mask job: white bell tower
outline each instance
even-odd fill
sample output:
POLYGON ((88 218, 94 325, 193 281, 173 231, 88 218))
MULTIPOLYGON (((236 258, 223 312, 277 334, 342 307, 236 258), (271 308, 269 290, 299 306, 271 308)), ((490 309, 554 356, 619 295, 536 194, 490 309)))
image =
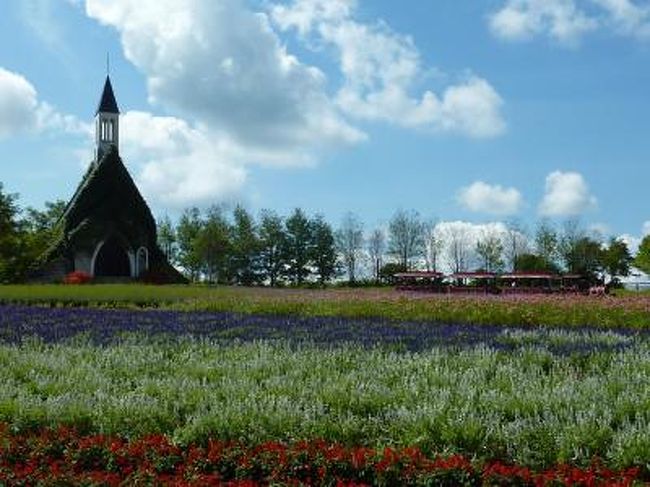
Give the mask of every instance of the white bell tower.
POLYGON ((117 151, 119 148, 119 110, 115 98, 109 76, 107 76, 101 98, 96 113, 96 149, 95 160, 98 164, 104 154, 106 154, 113 145, 117 151))

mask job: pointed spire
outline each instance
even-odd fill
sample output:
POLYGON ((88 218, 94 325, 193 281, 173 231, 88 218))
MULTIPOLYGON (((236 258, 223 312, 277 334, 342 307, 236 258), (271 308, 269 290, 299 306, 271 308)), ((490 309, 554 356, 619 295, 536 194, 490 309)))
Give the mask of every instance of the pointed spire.
POLYGON ((104 112, 105 113, 113 113, 118 114, 120 113, 117 104, 112 87, 109 76, 107 75, 102 95, 96 113, 104 112))

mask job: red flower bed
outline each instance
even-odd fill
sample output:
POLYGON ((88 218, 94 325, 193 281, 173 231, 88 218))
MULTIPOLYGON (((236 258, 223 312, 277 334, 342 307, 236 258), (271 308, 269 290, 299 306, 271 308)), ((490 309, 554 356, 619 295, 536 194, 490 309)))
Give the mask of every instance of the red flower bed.
POLYGON ((639 469, 633 468, 618 472, 609 470, 597 463, 585 469, 562 465, 544 472, 533 472, 527 468, 493 462, 478 467, 462 456, 428 457, 416 448, 374 450, 362 447, 349 448, 319 440, 289 444, 270 442, 255 446, 247 446, 236 442, 210 441, 204 446, 191 445, 181 449, 160 434, 131 441, 102 435, 81 436, 72 428, 44 429, 28 434, 12 434, 7 426, 0 424, 0 485, 100 485, 105 486, 142 485, 206 486, 213 485, 251 486, 273 484, 298 485, 422 485, 471 486, 494 485, 529 486, 563 485, 580 486, 630 486, 643 481, 639 469))

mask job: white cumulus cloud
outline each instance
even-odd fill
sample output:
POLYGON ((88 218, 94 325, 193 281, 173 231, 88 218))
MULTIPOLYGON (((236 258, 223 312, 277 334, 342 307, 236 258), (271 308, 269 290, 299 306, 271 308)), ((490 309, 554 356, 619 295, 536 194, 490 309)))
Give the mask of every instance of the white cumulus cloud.
POLYGON ((269 23, 265 14, 251 11, 239 0, 174 0, 162 2, 157 0, 87 0, 86 9, 89 16, 118 30, 126 57, 146 75, 151 104, 165 107, 217 130, 223 130, 243 144, 269 149, 347 144, 363 140, 364 134, 347 123, 327 96, 324 75, 318 68, 304 64, 288 53, 269 23))
POLYGON ((253 12, 242 0, 85 0, 86 15, 118 30, 125 55, 146 77, 150 103, 175 117, 157 117, 142 113, 132 113, 125 117, 122 133, 126 151, 139 161, 146 161, 138 178, 145 192, 153 199, 176 205, 202 203, 227 197, 243 187, 250 164, 289 166, 312 164, 323 152, 358 143, 366 139, 366 134, 348 122, 327 92, 327 79, 320 69, 302 62, 288 52, 263 12, 253 12), (151 131, 145 135, 143 127, 151 131))
POLYGON ((573 0, 508 0, 504 7, 490 16, 490 27, 493 33, 499 37, 509 40, 520 40, 543 34, 563 43, 572 43, 576 41, 585 33, 597 28, 598 22, 589 16, 578 7, 573 0))
POLYGON ((244 184, 251 164, 289 166, 313 164, 324 153, 364 141, 368 136, 355 124, 362 120, 382 120, 406 126, 462 134, 474 137, 493 137, 506 130, 500 111, 503 99, 487 81, 475 75, 465 74, 462 80, 436 94, 426 89, 417 96, 417 87, 425 80, 427 71, 412 40, 391 30, 384 22, 368 24, 355 21, 356 0, 300 0, 290 3, 266 2, 260 12, 243 0, 84 0, 86 15, 118 31, 125 56, 146 76, 149 103, 173 117, 158 117, 142 113, 129 115, 158 135, 145 135, 126 118, 121 134, 132 156, 142 162, 138 178, 149 197, 177 204, 190 204, 225 195, 244 184), (314 51, 313 61, 335 49, 342 79, 329 79, 323 70, 289 52, 285 37, 292 33, 314 51), (163 140, 170 129, 179 140, 163 140), (190 174, 183 178, 181 167, 186 167, 190 174), (126 133, 133 128, 134 138, 126 133))
POLYGON ((474 137, 493 137, 505 132, 506 126, 501 114, 502 99, 489 82, 475 75, 468 75, 462 80, 448 87, 440 95, 429 89, 418 90, 418 86, 425 82, 427 69, 423 65, 420 54, 412 38, 395 32, 384 22, 366 23, 355 20, 356 2, 351 0, 295 0, 289 4, 277 5, 271 9, 272 19, 281 30, 288 31, 295 29, 302 39, 315 46, 334 47, 344 81, 336 97, 339 108, 353 118, 385 121, 408 127, 428 129, 435 131, 457 133, 474 137))
POLYGON ((518 212, 523 202, 522 194, 515 188, 505 188, 499 185, 490 185, 482 181, 477 181, 470 185, 461 189, 458 194, 458 201, 466 208, 470 211, 495 215, 511 215, 518 212))
POLYGON ((122 116, 120 135, 121 152, 127 164, 137 160, 138 172, 137 179, 141 190, 155 202, 159 202, 178 207, 184 206, 188 201, 188 195, 192 196, 191 201, 198 203, 208 203, 217 195, 222 198, 235 195, 245 183, 247 174, 243 160, 236 144, 228 144, 225 137, 210 138, 202 131, 190 126, 186 121, 173 117, 165 117, 155 116, 147 112, 129 111, 122 116))
POLYGON ((46 102, 39 100, 37 91, 31 82, 22 75, 0 67, 0 139, 23 133, 34 133, 49 130, 55 130, 68 133, 87 135, 90 130, 90 125, 83 123, 73 116, 60 113, 52 106, 46 102))
POLYGON ((539 208, 540 214, 544 216, 577 216, 597 206, 597 199, 591 193, 587 183, 582 175, 576 172, 566 172, 556 171, 549 174, 546 179, 545 188, 545 194, 539 208))
POLYGON ((560 43, 571 45, 576 43, 587 33, 598 30, 608 29, 619 34, 641 39, 650 39, 650 4, 645 0, 505 0, 503 6, 489 16, 489 26, 494 35, 506 40, 525 40, 538 36, 546 36, 560 43))
POLYGON ((36 91, 32 84, 23 76, 12 72, 0 67, 0 137, 7 137, 22 132, 32 130, 36 127, 38 121, 37 114, 38 104, 36 91))

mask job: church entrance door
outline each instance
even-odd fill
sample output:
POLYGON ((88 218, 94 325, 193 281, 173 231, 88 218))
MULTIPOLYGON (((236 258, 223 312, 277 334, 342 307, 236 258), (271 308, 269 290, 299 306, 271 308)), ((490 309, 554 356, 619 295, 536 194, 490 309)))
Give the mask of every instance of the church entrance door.
POLYGON ((131 272, 129 258, 126 251, 114 236, 105 241, 95 259, 94 271, 94 275, 98 277, 131 277, 131 272))

